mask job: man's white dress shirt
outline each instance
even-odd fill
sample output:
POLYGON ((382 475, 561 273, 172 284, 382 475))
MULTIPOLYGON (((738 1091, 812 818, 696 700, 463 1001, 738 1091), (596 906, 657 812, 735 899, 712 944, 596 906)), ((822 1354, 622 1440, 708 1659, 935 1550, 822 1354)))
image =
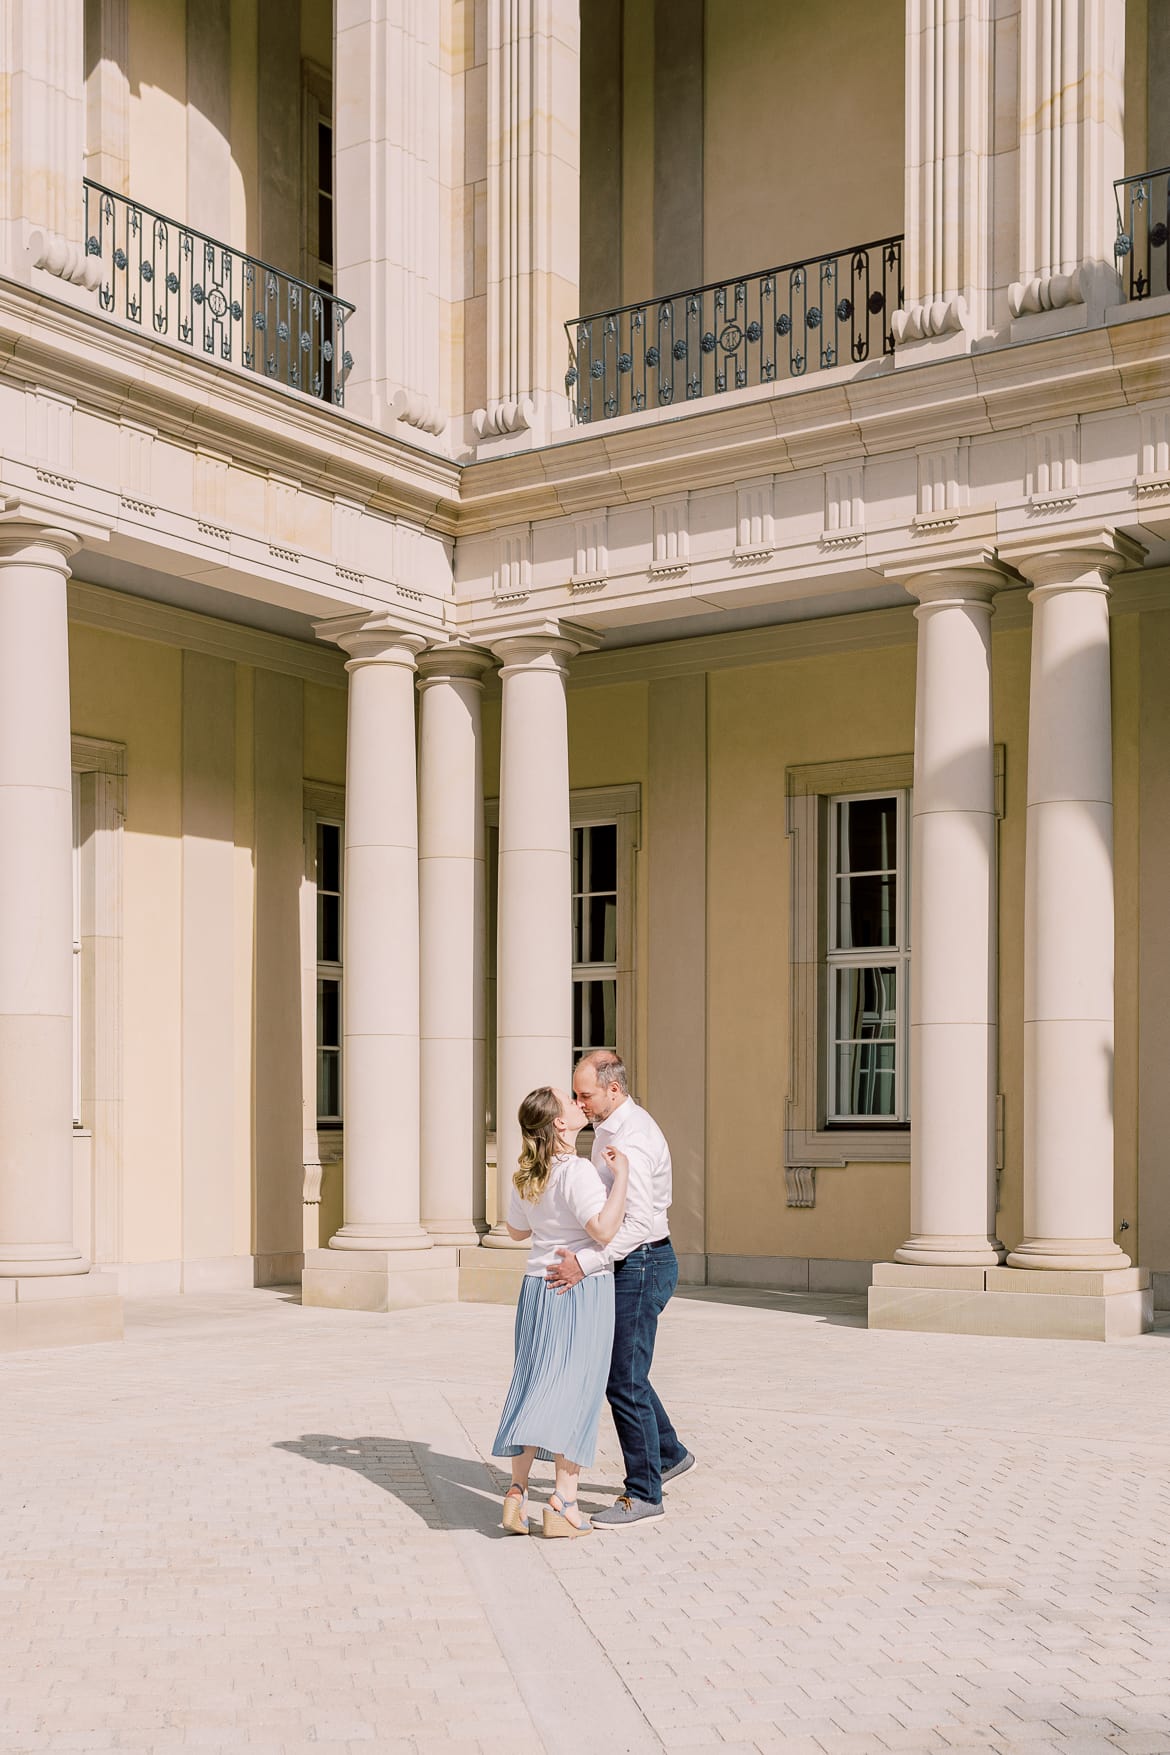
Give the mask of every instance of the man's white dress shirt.
POLYGON ((612 1265, 645 1242, 653 1242, 668 1235, 668 1213, 672 1198, 672 1163, 666 1139, 653 1118, 630 1097, 625 1098, 605 1121, 595 1123, 591 1159, 609 1193, 614 1179, 603 1154, 608 1146, 625 1152, 629 1161, 629 1178, 625 1218, 613 1241, 604 1249, 594 1246, 575 1251, 580 1268, 587 1274, 612 1265))

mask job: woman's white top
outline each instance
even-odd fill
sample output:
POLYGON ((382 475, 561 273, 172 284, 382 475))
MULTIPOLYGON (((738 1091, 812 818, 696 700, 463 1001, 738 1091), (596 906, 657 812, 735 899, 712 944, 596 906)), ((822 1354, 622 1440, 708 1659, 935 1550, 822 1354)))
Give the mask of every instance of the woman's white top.
POLYGON ((600 1213, 608 1198, 607 1191, 591 1162, 574 1154, 562 1154, 554 1159, 548 1183, 536 1202, 523 1200, 513 1184, 506 1219, 515 1230, 531 1229, 532 1240, 525 1273, 543 1277, 547 1268, 557 1263, 556 1250, 561 1248, 577 1252, 593 1243, 585 1226, 600 1213))

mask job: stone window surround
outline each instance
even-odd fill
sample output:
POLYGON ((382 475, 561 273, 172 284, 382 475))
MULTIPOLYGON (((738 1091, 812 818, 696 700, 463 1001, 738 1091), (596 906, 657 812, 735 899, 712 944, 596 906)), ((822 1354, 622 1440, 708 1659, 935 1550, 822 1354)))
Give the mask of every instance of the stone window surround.
MULTIPOLYGON (((784 1169, 844 1167, 849 1163, 909 1162, 910 1124, 874 1128, 824 1124, 824 1028, 826 998, 824 862, 827 854, 827 802, 834 794, 912 790, 914 758, 913 753, 792 766, 786 770, 786 834, 791 844, 790 941, 790 1065, 784 1139, 784 1169)), ((1005 794, 1005 748, 997 742, 994 753, 996 818, 1003 819, 1005 794)))
POLYGON ((71 740, 71 767, 80 780, 81 1002, 81 1128, 74 1130, 91 1138, 92 1174, 88 1212, 91 1258, 97 1263, 120 1261, 122 1224, 123 834, 126 812, 127 751, 123 743, 74 734, 71 740))

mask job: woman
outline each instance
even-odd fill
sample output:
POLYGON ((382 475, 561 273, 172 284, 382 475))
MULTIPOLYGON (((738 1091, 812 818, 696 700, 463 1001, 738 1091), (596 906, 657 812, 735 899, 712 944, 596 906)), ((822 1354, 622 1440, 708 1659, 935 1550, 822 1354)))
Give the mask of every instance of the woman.
POLYGON ((609 1195, 590 1161, 577 1157, 573 1146, 587 1118, 570 1095, 545 1086, 530 1093, 519 1106, 522 1148, 505 1227, 514 1241, 532 1241, 516 1315, 514 1372, 492 1455, 512 1458, 512 1482, 504 1501, 502 1528, 517 1535, 528 1532, 528 1480, 535 1457, 555 1463, 555 1491, 543 1513, 543 1536, 573 1538, 591 1533, 577 1508, 577 1484, 581 1466, 592 1466, 601 1407, 610 1365, 614 1324, 614 1288, 611 1268, 589 1275, 562 1295, 546 1284, 545 1270, 556 1261, 556 1249, 610 1243, 624 1217, 629 1167, 625 1154, 610 1148, 605 1156, 615 1178, 609 1195))

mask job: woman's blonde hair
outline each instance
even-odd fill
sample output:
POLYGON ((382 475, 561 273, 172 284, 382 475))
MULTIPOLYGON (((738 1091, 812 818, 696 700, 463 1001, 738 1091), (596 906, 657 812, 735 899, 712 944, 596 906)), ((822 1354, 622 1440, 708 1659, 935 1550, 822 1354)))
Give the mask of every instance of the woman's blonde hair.
POLYGON ((527 1094, 519 1106, 518 1118, 522 1134, 522 1148, 518 1168, 513 1177, 514 1186, 524 1201, 535 1202, 541 1197, 548 1183, 554 1160, 562 1146, 554 1124, 561 1114, 561 1105, 555 1092, 550 1087, 541 1087, 527 1094))

